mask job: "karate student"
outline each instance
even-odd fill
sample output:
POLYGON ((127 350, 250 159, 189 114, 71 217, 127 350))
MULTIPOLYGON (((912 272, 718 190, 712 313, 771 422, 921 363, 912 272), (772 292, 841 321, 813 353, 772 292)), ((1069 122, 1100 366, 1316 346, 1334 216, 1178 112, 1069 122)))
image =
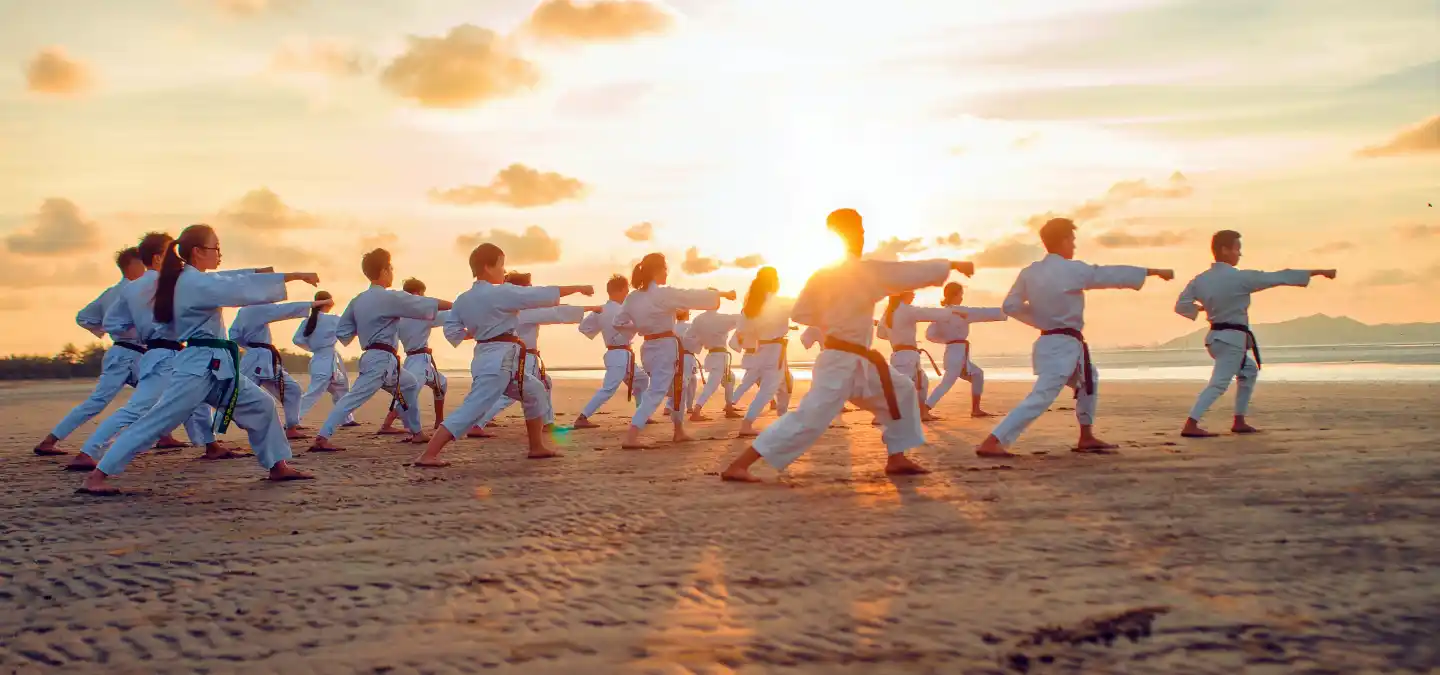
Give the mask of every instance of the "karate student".
MULTIPOLYGON (((61 456, 69 453, 56 447, 58 443, 105 409, 125 386, 138 384, 138 365, 145 348, 132 329, 110 334, 112 344, 103 357, 99 379, 89 396, 71 410, 33 450, 34 454, 42 456, 61 456)), ((103 325, 106 311, 115 303, 126 286, 143 275, 147 267, 137 248, 131 247, 118 252, 115 262, 122 274, 121 280, 105 290, 77 314, 76 324, 98 337, 106 335, 103 325)), ((161 448, 182 447, 186 445, 166 433, 160 440, 161 448)))
POLYGON ((738 412, 740 401, 750 389, 758 385, 762 372, 755 357, 758 345, 753 337, 746 334, 737 321, 737 328, 731 337, 729 345, 730 349, 741 354, 740 365, 744 372, 739 383, 734 389, 733 394, 728 398, 726 403, 727 417, 733 417, 728 411, 738 412))
MULTIPOLYGON (((333 302, 312 308, 308 318, 301 323, 292 339, 294 345, 312 354, 308 368, 309 378, 308 386, 300 401, 299 416, 302 421, 323 395, 328 393, 336 404, 349 390, 348 378, 343 360, 336 350, 339 317, 329 313, 333 308, 333 302)), ((321 290, 313 296, 316 301, 333 300, 331 293, 321 290)), ((347 427, 360 426, 351 413, 342 426, 347 427)))
POLYGON ((759 435, 753 426, 768 402, 776 402, 780 416, 784 416, 788 410, 793 381, 788 364, 788 339, 791 312, 796 300, 777 296, 779 285, 778 274, 773 267, 761 267, 745 296, 739 330, 756 340, 758 347, 754 359, 754 364, 759 373, 757 393, 746 410, 739 433, 739 437, 751 437, 759 435))
POLYGON ((562 297, 576 294, 593 295, 592 286, 521 286, 505 283, 505 256, 503 250, 493 244, 485 243, 476 247, 469 256, 469 267, 476 282, 457 297, 443 328, 446 339, 457 347, 468 338, 475 341, 471 370, 473 384, 461 404, 444 422, 431 439, 426 449, 412 464, 418 467, 445 467, 450 463, 439 459, 440 452, 455 438, 466 433, 504 396, 520 401, 524 410, 528 444, 528 457, 538 459, 559 456, 544 441, 545 386, 527 367, 526 345, 516 334, 521 311, 557 306, 562 297))
MULTIPOLYGON (((444 418, 444 404, 448 387, 448 380, 435 364, 432 350, 427 346, 433 329, 442 326, 448 314, 442 310, 430 321, 406 318, 400 320, 398 334, 400 342, 406 353, 403 368, 432 391, 435 410, 435 420, 433 428, 438 428, 444 418)), ((427 288, 422 281, 411 277, 402 284, 402 290, 412 295, 424 296, 427 288)), ((391 428, 398 415, 392 407, 378 433, 382 434, 401 433, 391 428)))
POLYGON ((916 474, 929 472, 903 454, 925 442, 916 392, 905 377, 893 369, 879 352, 871 349, 875 303, 888 296, 945 282, 952 269, 971 276, 974 264, 942 260, 894 262, 863 260, 864 230, 861 215, 852 209, 840 209, 827 216, 827 227, 843 239, 848 256, 842 263, 817 271, 807 282, 790 312, 794 321, 821 330, 824 345, 813 366, 811 388, 795 410, 767 427, 721 474, 722 481, 759 482, 749 469, 760 458, 781 471, 807 450, 841 413, 847 400, 883 419, 882 438, 889 454, 885 471, 890 474, 916 474))
POLYGON ((288 481, 314 478, 289 466, 291 449, 278 420, 274 399, 239 372, 238 345, 222 337, 226 334, 221 308, 280 302, 286 299, 286 282, 295 281, 318 285, 318 276, 312 273, 213 274, 221 262, 221 246, 215 231, 206 224, 187 227, 167 251, 157 282, 154 300, 154 321, 170 327, 170 339, 186 345, 171 361, 173 371, 159 402, 120 434, 78 491, 94 495, 113 495, 121 493, 107 479, 123 471, 138 453, 151 446, 161 434, 181 423, 198 405, 208 403, 216 408, 215 432, 224 433, 232 420, 247 432, 252 450, 271 481, 288 481))
MULTIPOLYGON (((600 306, 585 307, 561 305, 551 307, 526 309, 518 312, 515 333, 525 345, 527 371, 544 385, 543 397, 544 409, 544 431, 552 430, 554 422, 554 408, 551 393, 554 384, 545 370, 538 344, 541 325, 579 324, 587 313, 602 310, 600 306)), ((517 402, 514 398, 502 396, 478 422, 477 427, 482 429, 504 410, 517 402)), ((531 273, 511 272, 506 274, 504 283, 529 288, 532 284, 531 273)))
MULTIPOLYGON (((684 395, 683 400, 685 414, 693 413, 692 407, 698 390, 697 384, 699 372, 699 347, 688 338, 689 331, 691 326, 689 309, 676 311, 675 334, 679 340, 683 356, 682 378, 684 395)), ((664 413, 668 416, 673 412, 668 405, 664 413)))
POLYGON ((1074 259, 1076 226, 1070 219, 1054 218, 1040 228, 1040 237, 1048 253, 1045 257, 1022 269, 1002 305, 1006 315, 1042 331, 1032 350, 1032 361, 1037 380, 1031 392, 1020 402, 976 449, 977 455, 984 457, 1015 457, 1005 449, 1014 443, 1023 431, 1051 405, 1063 387, 1070 386, 1077 392, 1075 410, 1081 433, 1074 452, 1106 453, 1117 446, 1101 440, 1092 433, 1096 414, 1098 374, 1091 361, 1088 346, 1083 338, 1085 291, 1101 289, 1140 289, 1150 275, 1167 281, 1173 279, 1173 271, 1120 265, 1093 265, 1074 259))
POLYGON ((984 386, 984 372, 971 358, 969 337, 970 323, 1006 321, 1007 317, 1002 308, 980 308, 963 306, 964 289, 961 284, 953 282, 946 285, 941 306, 955 310, 943 318, 931 322, 926 331, 926 339, 931 342, 945 345, 943 377, 931 394, 925 405, 932 410, 958 380, 962 379, 971 383, 971 417, 988 417, 993 416, 982 409, 981 402, 984 386))
POLYGON ((918 323, 940 321, 956 315, 956 310, 944 307, 917 307, 913 305, 914 292, 907 292, 891 296, 877 332, 892 344, 891 364, 898 371, 906 375, 916 389, 921 407, 921 421, 934 421, 939 419, 930 413, 930 407, 927 402, 929 382, 920 358, 922 354, 936 367, 933 357, 919 348, 917 339, 918 323))
MULTIPOLYGON (((151 232, 142 238, 137 248, 141 261, 148 261, 149 267, 144 274, 125 286, 105 313, 103 329, 111 334, 128 334, 133 332, 146 349, 138 364, 138 381, 127 403, 101 422, 65 468, 71 471, 89 471, 96 468, 96 464, 118 434, 145 414, 158 402, 170 380, 172 369, 171 362, 183 346, 169 338, 170 326, 154 322, 153 305, 156 285, 165 254, 173 240, 167 233, 151 232)), ((210 426, 211 409, 202 403, 183 421, 191 443, 204 445, 207 451, 200 459, 211 460, 228 459, 241 456, 227 448, 215 438, 210 426)))
POLYGON ((632 345, 635 335, 634 327, 616 327, 614 323, 629 292, 629 282, 624 275, 614 275, 608 281, 606 287, 609 300, 596 311, 592 311, 583 318, 579 325, 579 331, 591 340, 600 334, 607 348, 603 359, 605 374, 601 386, 585 406, 573 425, 573 429, 590 429, 600 427, 589 419, 617 393, 622 383, 627 389, 627 400, 633 400, 638 408, 640 401, 637 391, 643 392, 648 386, 649 379, 644 370, 638 367, 632 345))
POLYGON ((734 394, 734 379, 731 369, 731 355, 727 345, 731 332, 738 327, 740 315, 721 313, 717 310, 708 310, 697 315, 687 331, 686 338, 692 351, 698 352, 702 350, 706 352, 702 365, 707 377, 704 388, 695 399, 690 417, 691 421, 706 421, 710 419, 703 414, 703 408, 711 397, 723 386, 726 417, 741 417, 740 413, 727 404, 734 394))
POLYGON ((299 439, 308 437, 299 431, 302 391, 299 384, 285 369, 279 350, 274 346, 269 324, 280 321, 305 317, 317 308, 314 301, 299 301, 284 303, 246 306, 236 313, 229 329, 229 338, 246 350, 239 364, 241 372, 277 399, 282 409, 287 439, 299 439))
POLYGON ((392 393, 392 409, 398 407, 411 444, 428 442, 420 421, 419 395, 420 380, 400 367, 397 335, 400 320, 408 318, 432 322, 438 312, 450 309, 451 302, 390 289, 394 276, 390 252, 377 248, 362 256, 361 268, 372 284, 352 300, 342 314, 336 333, 338 342, 348 345, 358 336, 364 349, 359 365, 359 373, 354 384, 331 411, 308 451, 315 452, 331 452, 344 450, 329 441, 342 422, 382 389, 392 393))
POLYGON ((674 443, 692 440, 684 431, 684 355, 680 340, 675 331, 676 313, 682 309, 706 310, 717 308, 721 298, 735 299, 734 291, 723 293, 706 289, 677 289, 665 285, 668 280, 668 266, 662 253, 646 254, 630 275, 634 291, 627 297, 616 320, 616 326, 633 327, 642 337, 641 362, 650 379, 622 443, 622 449, 644 449, 652 446, 641 443, 639 437, 644 425, 667 398, 670 402, 674 443))
POLYGON ((1228 389, 1231 380, 1238 379, 1234 418, 1231 429, 1232 433, 1255 433, 1259 431, 1247 423, 1245 417, 1258 375, 1261 359, 1259 347, 1249 327, 1248 311, 1253 293, 1278 286, 1308 286, 1310 278, 1318 276, 1334 279, 1337 270, 1300 270, 1290 269, 1273 272, 1237 269, 1241 254, 1241 234, 1235 231, 1223 230, 1212 235, 1211 249, 1215 261, 1211 267, 1190 281, 1180 295, 1175 306, 1175 313, 1194 321, 1202 310, 1206 313, 1211 329, 1207 334, 1205 344, 1214 362, 1212 376, 1191 410, 1181 435, 1187 437, 1212 437, 1218 435, 1200 428, 1200 421, 1213 403, 1228 389), (1248 358, 1247 351, 1254 351, 1254 360, 1248 358))

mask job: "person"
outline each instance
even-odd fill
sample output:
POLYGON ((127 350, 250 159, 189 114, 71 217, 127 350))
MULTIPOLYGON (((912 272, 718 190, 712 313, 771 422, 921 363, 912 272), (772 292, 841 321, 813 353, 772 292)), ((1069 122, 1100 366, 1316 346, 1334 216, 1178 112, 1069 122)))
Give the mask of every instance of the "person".
POLYGON ((734 394, 734 377, 731 371, 731 356, 727 343, 731 333, 738 327, 740 315, 721 313, 717 310, 708 310, 697 315, 686 333, 687 349, 697 353, 702 350, 706 352, 702 366, 707 378, 704 386, 694 402, 690 420, 696 422, 710 420, 703 413, 703 408, 713 395, 723 387, 724 391, 725 411, 727 417, 741 417, 740 413, 727 404, 734 394))
POLYGON ((335 406, 318 432, 309 452, 332 452, 345 450, 329 441, 343 421, 382 389, 392 393, 391 409, 399 408, 403 424, 410 435, 404 440, 418 444, 430 440, 421 427, 419 401, 420 380, 400 367, 397 343, 399 321, 406 318, 432 322, 439 311, 450 309, 451 302, 390 289, 394 279, 390 252, 379 247, 362 256, 361 269, 372 284, 352 300, 342 314, 336 330, 337 341, 347 345, 360 336, 364 351, 359 362, 359 373, 354 384, 335 406))
MULTIPOLYGON (((435 364, 432 351, 428 345, 433 329, 442 326, 448 315, 447 311, 441 311, 430 321, 406 318, 400 320, 398 334, 400 342, 406 353, 403 368, 424 385, 432 390, 435 413, 435 421, 432 428, 438 428, 444 418, 444 404, 448 387, 448 380, 435 364)), ((412 278, 402 283, 402 290, 412 295, 425 296, 426 286, 420 279, 412 278)), ((392 407, 378 433, 383 434, 401 433, 391 427, 398 418, 398 412, 392 407)))
POLYGON ((216 232, 206 224, 189 225, 168 248, 155 286, 154 323, 171 327, 167 339, 186 345, 171 361, 172 373, 159 402, 120 434, 77 492, 99 496, 120 495, 120 490, 109 483, 109 478, 121 473, 140 451, 151 446, 162 433, 177 426, 203 402, 216 408, 214 432, 224 433, 232 421, 246 431, 257 460, 272 481, 306 480, 314 477, 290 467, 291 449, 280 426, 273 398, 239 372, 238 345, 222 337, 226 334, 221 308, 278 302, 286 299, 286 283, 296 281, 317 285, 320 277, 313 273, 291 273, 215 274, 222 260, 221 245, 216 232))
POLYGON ((1260 350, 1249 324, 1248 311, 1253 293, 1278 286, 1308 286, 1310 279, 1317 276, 1335 279, 1336 269, 1289 269, 1273 272, 1237 269, 1241 256, 1241 234, 1232 230, 1223 230, 1212 235, 1211 248, 1215 263, 1190 281, 1180 295, 1175 306, 1176 313, 1193 321, 1204 310, 1211 327, 1205 338, 1206 347, 1214 362, 1212 376, 1193 406, 1181 432, 1184 437, 1200 438, 1217 436, 1199 426, 1201 419, 1218 398, 1224 394, 1232 380, 1239 379, 1231 431, 1238 434, 1257 433, 1257 429, 1247 423, 1246 415, 1261 365, 1260 350), (1249 358, 1246 351, 1253 352, 1254 358, 1249 358))
MULTIPOLYGON (((124 387, 138 384, 140 359, 146 350, 132 328, 109 334, 113 343, 106 351, 101 363, 101 373, 91 393, 68 413, 60 421, 33 449, 34 454, 40 456, 61 456, 69 453, 56 446, 81 426, 105 410, 124 387)), ((129 247, 117 253, 115 263, 121 272, 122 278, 81 309, 76 318, 76 324, 99 338, 106 335, 103 325, 106 312, 118 299, 129 284, 143 275, 148 268, 137 247, 129 247)), ((167 432, 159 438, 159 448, 186 447, 167 432)))
POLYGON ((723 293, 708 289, 679 289, 666 286, 668 279, 668 266, 662 253, 649 253, 632 270, 631 285, 635 289, 626 299, 616 319, 616 326, 634 328, 643 338, 640 361, 650 379, 622 442, 622 449, 646 449, 652 447, 641 442, 639 437, 643 427, 664 401, 669 397, 674 443, 692 440, 684 431, 684 355, 680 340, 675 331, 676 313, 682 309, 708 310, 719 307, 720 298, 735 299, 734 291, 723 293))
MULTIPOLYGON (((579 324, 587 312, 598 312, 602 307, 598 306, 588 307, 558 305, 551 307, 525 309, 518 312, 515 333, 525 345, 528 374, 532 375, 543 384, 544 431, 553 430, 554 420, 554 406, 551 394, 553 382, 545 370, 538 344, 538 338, 541 325, 579 324)), ((483 430, 494 418, 517 401, 509 396, 502 396, 478 422, 476 428, 483 430)), ((511 272, 506 274, 504 283, 529 288, 532 284, 531 273, 511 272)))
POLYGON ((991 413, 984 411, 981 402, 984 386, 984 370, 972 360, 969 340, 970 324, 978 322, 993 322, 1004 321, 1008 318, 1002 308, 963 307, 964 288, 960 283, 952 282, 945 287, 941 306, 956 310, 940 319, 931 322, 926 331, 926 339, 931 342, 945 345, 943 377, 926 401, 926 408, 933 409, 959 379, 971 383, 971 417, 991 417, 991 413))
POLYGON ((956 315, 958 311, 947 307, 917 307, 913 304, 915 293, 907 292, 890 296, 884 316, 877 326, 877 334, 892 344, 891 364, 898 371, 905 374, 917 391, 921 408, 921 419, 928 422, 940 419, 931 414, 927 399, 929 388, 929 380, 920 358, 923 354, 936 370, 940 370, 929 353, 919 348, 917 339, 918 323, 940 321, 956 315))
MULTIPOLYGON (((693 412, 693 404, 698 391, 697 381, 700 375, 700 370, 698 354, 700 349, 688 338, 691 325, 690 318, 690 313, 688 309, 677 310, 674 332, 683 352, 682 374, 684 414, 689 414, 693 412)), ((668 404, 665 413, 668 417, 673 413, 668 404)))
POLYGON ((555 458, 559 453, 546 445, 544 438, 545 386, 527 366, 527 346, 516 334, 521 311, 557 306, 562 297, 577 294, 593 296, 592 286, 519 286, 505 282, 505 255, 501 247, 485 242, 471 251, 468 262, 475 283, 457 297, 443 328, 447 341, 457 347, 467 339, 476 341, 471 366, 472 382, 471 389, 454 413, 448 416, 430 440, 425 450, 411 465, 419 467, 446 467, 450 462, 439 459, 440 453, 454 439, 465 434, 504 396, 520 401, 525 415, 529 459, 555 458))
POLYGON ((295 302, 246 306, 237 311, 229 329, 229 339, 245 350, 240 362, 241 372, 277 399, 281 407, 287 439, 294 440, 308 437, 299 431, 302 391, 299 384, 284 367, 280 351, 274 345, 269 325, 274 322, 305 317, 317 308, 314 301, 299 301, 295 302))
POLYGON ((739 403, 751 388, 758 386, 762 371, 756 356, 758 345, 754 338, 745 334, 737 321, 737 328, 731 337, 729 344, 730 349, 741 354, 740 364, 743 372, 739 382, 726 402, 727 418, 740 418, 744 415, 739 412, 739 403))
POLYGON ((976 448, 977 456, 993 458, 1016 457, 1007 450, 1030 424, 1049 408, 1064 386, 1075 389, 1075 410, 1081 433, 1074 452, 1105 454, 1117 447, 1096 437, 1093 432, 1097 403, 1098 374, 1092 363, 1083 334, 1084 323, 1085 291, 1103 289, 1140 289, 1148 277, 1155 276, 1167 281, 1173 279, 1173 270, 1117 265, 1096 265, 1074 260, 1076 224, 1067 218, 1054 218, 1044 224, 1038 232, 1048 254, 1020 271, 1001 307, 1007 315, 1042 331, 1032 349, 1032 361, 1037 380, 1031 391, 976 448))
POLYGON ((739 432, 739 437, 753 437, 759 435, 753 426, 767 404, 773 401, 777 404, 779 415, 783 417, 788 412, 793 380, 788 363, 788 337, 791 311, 795 303, 794 299, 778 296, 779 281, 776 269, 768 266, 759 269, 745 297, 738 331, 755 340, 758 346, 754 361, 759 374, 757 392, 746 411, 739 432))
MULTIPOLYGON (((91 471, 117 435, 154 407, 169 383, 172 371, 171 362, 183 346, 167 338, 170 326, 154 322, 153 305, 156 285, 165 255, 173 240, 167 233, 151 232, 143 236, 137 247, 140 259, 148 263, 148 268, 142 275, 125 286, 104 314, 103 329, 112 334, 134 334, 145 350, 138 363, 138 381, 125 405, 101 422, 65 468, 70 471, 91 471)), ((184 425, 191 442, 205 446, 204 460, 230 459, 241 456, 216 439, 210 427, 211 407, 202 403, 185 419, 184 425)), ((164 448, 165 433, 157 447, 164 448)))
MULTIPOLYGON (((329 313, 334 307, 333 297, 329 292, 321 290, 315 294, 314 300, 333 300, 329 304, 312 308, 306 321, 301 323, 292 339, 293 344, 311 354, 308 370, 309 376, 308 386, 300 402, 299 415, 302 422, 323 394, 329 393, 333 403, 337 403, 350 389, 344 361, 336 350, 339 317, 329 313)), ((351 413, 341 426, 352 427, 359 425, 351 413)))
POLYGON ((614 323, 629 292, 629 282, 625 275, 612 275, 606 285, 608 301, 596 311, 589 312, 579 324, 579 331, 589 339, 594 339, 598 335, 602 336, 607 349, 603 359, 605 373, 601 386, 587 403, 573 424, 572 429, 592 429, 600 426, 589 419, 618 392, 622 383, 627 389, 627 401, 633 400, 637 408, 641 402, 635 391, 644 391, 648 386, 648 376, 643 369, 638 368, 632 345, 636 333, 633 327, 617 327, 614 323))
POLYGON ((953 269, 969 276, 975 271, 973 263, 942 260, 912 261, 862 260, 865 236, 862 216, 853 209, 838 209, 827 216, 827 227, 841 238, 846 248, 846 260, 812 274, 795 302, 791 314, 794 321, 820 330, 823 348, 813 364, 811 388, 796 409, 767 427, 721 474, 722 481, 759 482, 749 469, 760 458, 781 471, 809 449, 841 413, 847 400, 882 419, 882 439, 888 451, 886 474, 919 474, 929 472, 904 454, 925 443, 916 393, 901 374, 894 370, 872 347, 874 305, 886 296, 944 283, 953 269))

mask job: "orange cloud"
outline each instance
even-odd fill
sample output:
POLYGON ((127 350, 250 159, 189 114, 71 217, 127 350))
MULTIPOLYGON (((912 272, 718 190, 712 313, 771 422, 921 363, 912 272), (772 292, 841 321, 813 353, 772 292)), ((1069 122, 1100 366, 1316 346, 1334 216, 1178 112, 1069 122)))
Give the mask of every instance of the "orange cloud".
POLYGON ((764 258, 759 254, 750 254, 752 255, 743 256, 732 261, 731 266, 741 269, 753 269, 762 266, 765 262, 764 258))
POLYGON ((1335 241, 1311 249, 1311 253, 1321 255, 1342 252, 1357 249, 1357 245, 1352 242, 1346 241, 1335 241))
POLYGON ((935 238, 935 245, 940 247, 953 248, 961 248, 970 242, 957 233, 952 233, 948 235, 935 238))
POLYGON ((118 279, 119 273, 113 265, 113 258, 105 259, 101 256, 87 256, 86 260, 67 264, 63 261, 48 261, 38 265, 30 259, 0 251, 0 269, 5 269, 5 274, 0 275, 0 288, 19 290, 52 287, 95 287, 107 282, 108 277, 102 269, 108 270, 118 279))
POLYGON ((1180 199, 1188 197, 1193 193, 1193 187, 1183 173, 1176 171, 1171 175, 1166 184, 1154 185, 1143 179, 1117 182, 1108 189, 1105 195, 1097 199, 1090 200, 1074 208, 1068 214, 1049 211, 1029 217, 1026 222, 1028 228, 1036 232, 1050 219, 1058 217, 1070 218, 1078 222, 1094 219, 1141 199, 1180 199))
POLYGON ((34 218, 34 227, 30 231, 11 234, 6 239, 7 248, 16 254, 43 256, 61 256, 92 251, 100 246, 100 229, 94 222, 85 218, 79 208, 71 201, 61 198, 49 198, 41 206, 39 212, 34 218))
POLYGON ((220 12, 229 16, 240 18, 253 18, 275 10, 288 10, 299 6, 304 0, 211 0, 211 5, 220 12))
POLYGON ((1426 284, 1440 280, 1440 264, 1435 264, 1420 270, 1401 269, 1395 268, 1377 270, 1361 280, 1361 285, 1372 286, 1396 286, 1418 284, 1426 284))
POLYGON ((1440 115, 1436 115, 1416 125, 1402 131, 1385 144, 1363 148, 1355 153, 1357 157, 1374 158, 1440 152, 1440 115))
POLYGON ((272 57, 271 70, 280 73, 316 73, 336 77, 358 76, 368 71, 373 65, 373 58, 363 51, 342 41, 329 39, 293 38, 281 46, 272 57))
POLYGON ((1027 242, 1020 234, 992 242, 970 259, 979 268, 1016 268, 1023 267, 1041 258, 1044 254, 1044 250, 1036 244, 1027 242))
POLYGON ((633 241, 640 242, 650 241, 653 237, 653 224, 649 222, 642 222, 631 227, 624 231, 624 235, 629 239, 633 241))
POLYGON ((894 237, 881 241, 872 252, 865 256, 871 260, 891 261, 898 260, 899 256, 923 252, 927 248, 922 238, 904 239, 894 237))
POLYGON ((220 224, 251 230, 274 231, 315 228, 320 225, 319 219, 308 213, 296 210, 285 204, 279 196, 268 188, 263 187, 247 193, 231 206, 219 212, 217 219, 220 224))
POLYGON ((1421 239, 1430 237, 1440 235, 1440 225, 1409 224, 1411 225, 1402 225, 1395 228, 1400 237, 1404 239, 1421 239))
POLYGON ((527 22, 526 31, 542 40, 557 41, 592 42, 621 41, 644 35, 663 33, 673 25, 673 18, 654 4, 640 0, 602 0, 581 4, 568 0, 544 0, 533 12, 527 22))
POLYGON ((690 247, 686 252, 681 265, 682 270, 687 274, 692 275, 700 275, 710 273, 719 270, 721 266, 720 261, 714 258, 701 256, 696 247, 690 247))
POLYGON ((456 238, 456 248, 467 253, 482 243, 491 243, 497 245, 504 251, 507 263, 511 265, 540 264, 559 262, 561 254, 560 241, 552 238, 543 228, 531 225, 521 234, 495 229, 486 234, 462 235, 456 238))
POLYGON ((1104 248, 1155 248, 1172 246, 1184 243, 1190 240, 1190 233, 1175 231, 1164 231, 1151 234, 1137 234, 1130 232, 1117 230, 1101 233, 1094 238, 1095 242, 1104 248))
POLYGON ((540 73, 532 63, 512 53, 495 32, 468 23, 453 28, 445 37, 409 36, 409 49, 392 61, 381 73, 380 82, 397 95, 417 102, 422 106, 440 108, 460 108, 515 95, 539 84, 540 73))
POLYGON ((62 46, 51 46, 43 49, 30 60, 26 67, 27 86, 30 92, 54 95, 72 95, 87 91, 93 84, 93 78, 89 66, 84 62, 70 57, 62 46))
POLYGON ((580 198, 587 187, 581 181, 553 172, 544 172, 516 163, 500 171, 487 186, 466 185, 446 190, 431 190, 430 195, 431 200, 440 203, 463 206, 491 203, 497 203, 517 208, 531 208, 551 205, 561 201, 580 198))

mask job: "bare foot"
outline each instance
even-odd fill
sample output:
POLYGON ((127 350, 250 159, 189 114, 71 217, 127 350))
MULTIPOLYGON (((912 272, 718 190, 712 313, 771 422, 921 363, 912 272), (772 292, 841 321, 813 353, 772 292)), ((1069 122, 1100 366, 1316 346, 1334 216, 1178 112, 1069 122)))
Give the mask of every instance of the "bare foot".
POLYGON ((939 421, 943 419, 928 412, 923 412, 921 415, 921 422, 928 422, 939 421))
POLYGON ((344 451, 345 448, 333 445, 327 438, 321 437, 317 437, 307 452, 337 452, 344 451))
POLYGON ((1232 426, 1231 433, 1242 434, 1249 434, 1260 433, 1262 431, 1246 423, 1241 423, 1232 426))
POLYGON ((696 439, 683 431, 675 433, 672 437, 672 443, 683 443, 696 441, 696 439))
POLYGON ((184 448, 189 447, 188 444, 182 442, 168 435, 160 437, 152 449, 167 449, 184 448))
POLYGON ((759 483, 763 481, 751 473, 748 469, 730 467, 720 474, 721 481, 730 482, 759 483))
POLYGON ((362 426, 360 422, 351 420, 353 421, 348 421, 342 424, 341 426, 346 428, 362 426))
POLYGON ((69 454, 68 452, 57 448, 58 440, 54 435, 47 435, 43 441, 33 448, 34 454, 38 456, 59 456, 69 454))
POLYGON ((983 458, 993 458, 997 459, 1012 458, 1018 457, 1018 455, 1008 452, 1000 443, 994 435, 988 435, 986 438, 975 450, 976 455, 983 458))
POLYGON ((430 440, 430 437, 422 432, 418 433, 412 434, 404 441, 413 444, 428 444, 430 440))
POLYGON ((65 471, 92 471, 96 469, 97 465, 94 459, 83 453, 78 453, 64 468, 65 471))
POLYGON ((728 407, 724 411, 726 419, 740 419, 744 417, 744 415, 738 408, 728 407))
POLYGON ((1091 454, 1114 454, 1113 452, 1119 446, 1104 441, 1093 436, 1087 436, 1081 438, 1076 447, 1072 448, 1072 452, 1091 454))
POLYGON ((272 467, 269 471, 268 480, 276 482, 281 482, 303 480, 313 480, 314 476, 310 474, 297 470, 292 467, 285 461, 281 461, 272 467))
POLYGON ((442 460, 417 460, 411 463, 410 466, 420 468, 444 468, 450 466, 450 462, 442 460))
POLYGON ((227 448, 220 448, 216 450, 208 450, 198 459, 211 461, 220 460, 237 459, 246 457, 246 455, 227 448))
POLYGON ((979 418, 992 417, 996 415, 978 408, 976 409, 972 409, 971 414, 970 414, 972 418, 979 418))
POLYGON ((930 471, 912 460, 903 454, 889 455, 885 469, 885 474, 896 475, 918 475, 931 473, 930 471))
POLYGON ((96 470, 88 474, 81 487, 75 492, 93 496, 117 496, 122 494, 120 489, 108 483, 108 476, 100 471, 96 470))
POLYGON ((465 435, 469 438, 493 438, 496 436, 480 427, 474 427, 465 435))
POLYGON ((382 428, 376 431, 376 435, 400 435, 407 434, 408 431, 401 429, 390 428, 382 428))
POLYGON ((582 416, 577 418, 572 425, 572 429, 590 429, 599 428, 600 425, 590 421, 587 417, 582 416))
POLYGON ((711 421, 711 418, 698 412, 691 414, 688 419, 693 422, 698 422, 711 421))
POLYGON ((286 438, 289 440, 297 440, 309 438, 309 435, 305 434, 294 428, 293 428, 286 431, 286 438))
POLYGON ((1206 438, 1218 436, 1218 434, 1208 431, 1200 427, 1198 423, 1195 419, 1188 419, 1182 429, 1181 436, 1188 438, 1206 438))
POLYGON ((541 447, 539 448, 532 448, 527 455, 527 459, 541 459, 552 458, 561 456, 561 453, 549 447, 541 447))

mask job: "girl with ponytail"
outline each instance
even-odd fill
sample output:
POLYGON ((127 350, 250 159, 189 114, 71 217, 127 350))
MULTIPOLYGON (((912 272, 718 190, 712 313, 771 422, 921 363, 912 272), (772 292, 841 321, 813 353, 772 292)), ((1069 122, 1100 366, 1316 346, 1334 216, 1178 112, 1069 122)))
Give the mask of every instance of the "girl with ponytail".
POLYGON ((928 402, 929 382, 920 357, 924 354, 938 374, 944 374, 928 351, 918 348, 918 323, 945 321, 957 315, 958 309, 950 307, 917 307, 913 305, 915 294, 912 290, 901 293, 891 295, 879 333, 892 344, 891 365, 895 370, 911 378, 917 392, 922 421, 932 421, 940 419, 931 414, 928 402))
POLYGON ((778 297, 779 279, 774 267, 762 267, 757 273, 746 296, 737 332, 756 342, 757 349, 752 362, 758 375, 758 389, 745 414, 739 433, 742 437, 758 436, 754 424, 767 405, 774 401, 779 415, 784 416, 788 411, 793 382, 788 365, 788 336, 794 299, 778 297))
MULTIPOLYGON (((292 340, 296 346, 312 354, 309 364, 309 385, 300 400, 299 415, 302 420, 327 391, 333 402, 338 402, 349 390, 349 382, 343 359, 337 351, 339 317, 331 313, 333 306, 333 297, 328 291, 320 290, 314 296, 315 301, 330 303, 312 307, 309 317, 299 327, 292 340)), ((351 414, 342 426, 351 427, 358 425, 351 414)))

